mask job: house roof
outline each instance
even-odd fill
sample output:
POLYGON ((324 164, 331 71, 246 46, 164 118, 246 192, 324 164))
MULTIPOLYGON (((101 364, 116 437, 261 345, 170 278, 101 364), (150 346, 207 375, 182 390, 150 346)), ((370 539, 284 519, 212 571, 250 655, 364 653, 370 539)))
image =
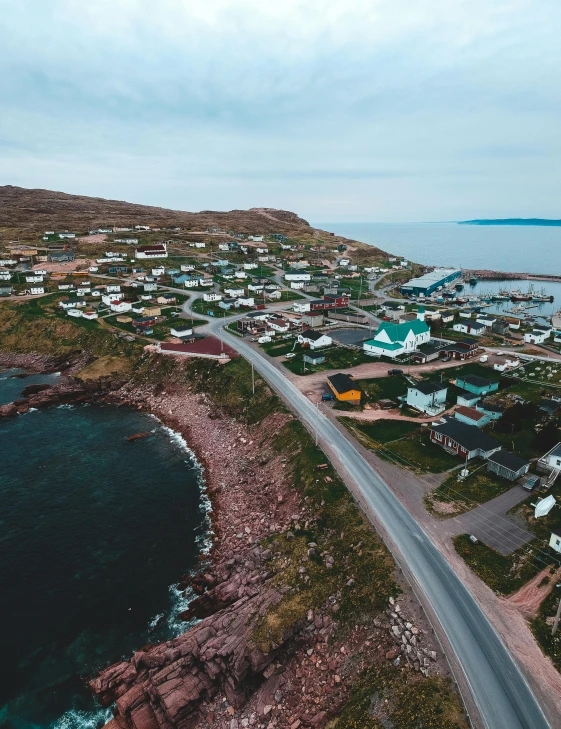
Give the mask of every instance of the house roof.
POLYGON ((493 382, 484 378, 474 375, 468 375, 463 376, 459 375, 457 379, 472 385, 476 387, 484 387, 494 383, 493 382))
POLYGON ((489 456, 488 460, 493 462, 510 470, 516 472, 528 464, 529 462, 523 459, 518 456, 514 455, 503 449, 502 449, 489 456))
POLYGON ((365 342, 367 344, 378 347, 384 349, 391 350, 402 349, 402 344, 395 342, 389 343, 376 340, 372 339, 365 342))
POLYGON ((473 329, 478 330, 486 328, 486 325, 480 322, 475 321, 473 322, 469 322, 468 325, 470 329, 473 329))
POLYGON ((502 406, 494 403, 487 403, 483 401, 477 402, 477 409, 487 412, 496 413, 501 413, 506 409, 502 406))
POLYGON ((302 332, 302 337, 313 341, 317 341, 318 340, 325 335, 312 329, 308 329, 302 332))
POLYGON ((485 418, 485 414, 477 410, 477 409, 464 406, 459 406, 455 412, 476 422, 480 420, 485 418))
POLYGON ((381 322, 376 334, 384 330, 385 330, 392 342, 403 341, 411 330, 416 336, 430 331, 429 326, 424 321, 417 319, 399 324, 396 324, 392 322, 381 322))
POLYGON ((457 341, 458 346, 459 345, 463 345, 468 347, 475 346, 473 345, 478 346, 478 341, 474 339, 468 338, 464 338, 462 339, 457 341))
POLYGON ((330 376, 327 378, 330 383, 337 393, 341 394, 347 392, 351 390, 357 390, 359 389, 350 376, 346 374, 342 373, 337 373, 337 374, 330 376))
POLYGON ((448 436, 468 451, 472 451, 480 449, 484 451, 488 451, 498 447, 500 445, 495 439, 483 432, 475 426, 469 425, 454 418, 448 418, 442 423, 430 427, 430 430, 448 436))
POLYGON ((545 399, 540 402, 539 407, 540 409, 552 414, 556 413, 561 407, 561 402, 554 400, 549 399, 545 399))
POLYGON ((548 456, 555 456, 553 457, 561 456, 561 443, 559 443, 555 446, 548 452, 542 457, 544 458, 548 456))
POLYGON ((188 343, 161 343, 160 346, 161 351, 174 353, 173 352, 188 354, 206 354, 214 356, 218 356, 222 354, 231 358, 239 356, 235 350, 215 337, 210 336, 188 343))
POLYGON ((413 386, 411 386, 411 389, 415 389, 422 393, 426 395, 432 394, 447 389, 446 386, 439 383, 426 381, 424 382, 420 382, 413 386))

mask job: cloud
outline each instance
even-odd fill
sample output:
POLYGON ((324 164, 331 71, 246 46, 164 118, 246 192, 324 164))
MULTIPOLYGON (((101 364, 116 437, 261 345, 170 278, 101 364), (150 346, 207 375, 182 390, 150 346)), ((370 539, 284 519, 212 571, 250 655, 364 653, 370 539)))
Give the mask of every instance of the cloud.
POLYGON ((409 0, 406 6, 386 0, 291 0, 275 3, 259 0, 119 0, 50 0, 21 0, 17 3, 0 0, 5 28, 0 56, 0 182, 42 186, 174 206, 186 200, 203 209, 268 205, 293 209, 312 218, 397 219, 469 217, 477 204, 502 206, 510 192, 513 206, 531 203, 538 215, 552 214, 557 205, 555 171, 561 151, 558 133, 560 94, 557 78, 561 52, 556 35, 561 9, 555 0, 532 3, 528 0, 409 0))

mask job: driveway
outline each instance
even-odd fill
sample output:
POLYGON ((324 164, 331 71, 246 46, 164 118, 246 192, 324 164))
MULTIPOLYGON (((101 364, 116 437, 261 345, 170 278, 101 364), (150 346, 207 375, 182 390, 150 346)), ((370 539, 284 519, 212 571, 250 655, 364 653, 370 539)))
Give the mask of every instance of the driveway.
POLYGON ((492 500, 465 513, 449 520, 447 526, 453 529, 456 534, 472 534, 488 546, 494 549, 503 555, 508 555, 533 539, 532 533, 521 527, 516 518, 507 515, 509 510, 521 503, 529 494, 521 486, 515 486, 492 500))

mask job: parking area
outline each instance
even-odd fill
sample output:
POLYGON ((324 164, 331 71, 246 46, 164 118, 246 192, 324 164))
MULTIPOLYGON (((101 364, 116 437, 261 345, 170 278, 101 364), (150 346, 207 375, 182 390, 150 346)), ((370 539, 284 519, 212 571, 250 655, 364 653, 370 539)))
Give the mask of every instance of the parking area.
POLYGON ((340 328, 342 329, 334 329, 328 332, 329 336, 335 341, 344 345, 360 345, 364 340, 369 338, 369 333, 367 329, 340 328))
POLYGON ((509 490, 488 502, 450 520, 449 525, 454 527, 457 533, 468 533, 477 537, 480 541, 504 555, 510 554, 531 540, 533 535, 524 527, 522 522, 507 513, 529 496, 520 486, 515 486, 509 490))

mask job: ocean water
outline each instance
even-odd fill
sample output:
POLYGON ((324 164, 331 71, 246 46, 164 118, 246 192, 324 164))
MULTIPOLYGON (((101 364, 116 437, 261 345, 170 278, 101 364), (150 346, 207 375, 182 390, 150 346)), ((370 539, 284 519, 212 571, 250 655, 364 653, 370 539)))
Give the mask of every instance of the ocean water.
POLYGON ((96 704, 84 683, 96 670, 130 654, 147 643, 170 638, 186 628, 176 617, 188 602, 175 586, 180 576, 194 566, 208 538, 208 503, 203 491, 201 470, 183 440, 154 418, 131 409, 108 406, 60 406, 0 421, 0 624, 2 628, 2 677, 0 683, 0 726, 11 729, 95 729, 111 715, 96 704), (153 430, 151 437, 128 443, 127 435, 153 430))
POLYGON ((561 227, 517 226, 494 226, 460 225, 456 223, 419 223, 397 224, 357 223, 325 223, 313 222, 315 227, 378 247, 392 254, 403 256, 413 261, 430 265, 451 266, 509 272, 561 274, 561 227))
POLYGON ((55 373, 46 375, 36 374, 27 374, 23 369, 9 369, 11 370, 0 371, 0 406, 12 402, 19 397, 22 390, 27 386, 33 384, 55 384, 60 381, 60 373, 55 373))

